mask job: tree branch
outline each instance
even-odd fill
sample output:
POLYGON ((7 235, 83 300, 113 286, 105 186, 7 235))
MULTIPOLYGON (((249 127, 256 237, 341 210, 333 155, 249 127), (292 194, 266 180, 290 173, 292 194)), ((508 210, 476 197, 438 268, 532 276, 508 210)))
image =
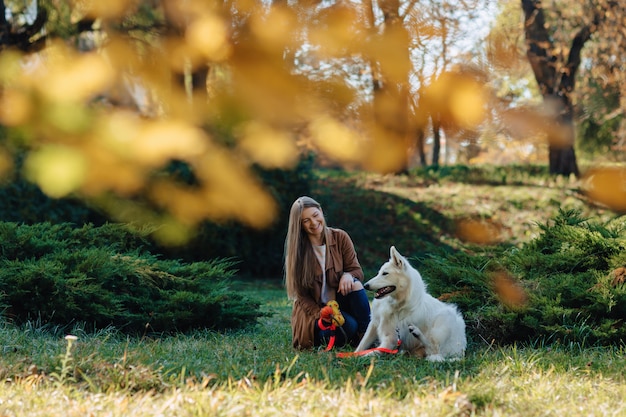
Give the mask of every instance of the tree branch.
POLYGON ((580 29, 573 39, 569 54, 567 63, 563 70, 563 74, 561 80, 560 90, 569 93, 574 90, 576 72, 581 62, 581 52, 586 42, 590 39, 592 34, 596 31, 600 21, 600 17, 597 12, 594 17, 593 22, 580 29))
POLYGON ((542 5, 540 0, 521 0, 522 8, 525 16, 524 25, 524 29, 527 48, 527 56, 539 87, 543 96, 553 94, 555 90, 556 72, 556 57, 550 52, 553 48, 553 43, 549 36, 546 26, 542 5))

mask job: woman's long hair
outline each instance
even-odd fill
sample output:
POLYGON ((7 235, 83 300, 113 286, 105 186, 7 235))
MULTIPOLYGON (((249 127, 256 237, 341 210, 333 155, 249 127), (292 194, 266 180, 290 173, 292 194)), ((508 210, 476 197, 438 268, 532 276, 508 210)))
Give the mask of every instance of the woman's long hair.
MULTIPOLYGON (((288 297, 291 301, 297 299, 300 294, 304 294, 307 290, 313 287, 315 275, 316 266, 318 262, 309 239, 302 226, 302 211, 307 208, 314 207, 321 211, 321 207, 319 203, 310 197, 302 196, 293 203, 290 211, 288 228, 285 242, 284 255, 285 283, 288 297)), ((327 241, 326 237, 329 232, 324 217, 324 229, 323 234, 324 244, 327 241)))

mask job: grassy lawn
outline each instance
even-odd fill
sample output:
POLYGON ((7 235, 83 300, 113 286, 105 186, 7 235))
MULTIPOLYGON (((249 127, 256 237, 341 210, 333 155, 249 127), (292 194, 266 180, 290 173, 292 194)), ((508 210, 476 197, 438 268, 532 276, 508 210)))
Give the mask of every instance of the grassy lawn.
POLYGON ((296 352, 290 348, 289 306, 279 282, 269 283, 261 287, 243 282, 240 289, 252 292, 265 301, 265 307, 272 315, 263 319, 256 328, 227 334, 204 332, 160 338, 127 338, 111 329, 85 335, 78 327, 71 330, 79 337, 68 353, 68 343, 58 329, 27 327, 19 330, 8 326, 0 329, 0 345, 3 349, 0 372, 5 383, 0 386, 0 416, 144 416, 165 415, 188 416, 265 416, 286 415, 423 416, 476 415, 538 416, 553 415, 617 416, 626 414, 625 347, 583 349, 575 345, 537 345, 499 347, 472 340, 466 358, 460 362, 433 364, 403 356, 364 357, 339 359, 327 352, 296 352))
MULTIPOLYGON (((298 352, 291 349, 289 320, 291 309, 280 280, 234 282, 237 289, 261 301, 268 316, 244 331, 220 333, 208 331, 161 337, 128 337, 111 328, 87 334, 79 324, 72 328, 56 328, 34 322, 20 328, 0 323, 0 416, 21 416, 325 416, 626 416, 626 346, 584 347, 576 344, 544 343, 540 340, 523 345, 503 346, 470 337, 467 355, 462 361, 434 364, 400 355, 342 358, 323 351, 298 352), (68 332, 79 338, 71 343, 64 338, 68 332)), ((322 175, 314 192, 326 208, 330 223, 350 230, 368 277, 388 256, 389 245, 394 244, 409 256, 428 249, 429 245, 457 247, 453 219, 467 215, 500 219, 503 240, 512 245, 527 241, 535 232, 535 223, 544 221, 561 207, 581 208, 586 215, 610 219, 611 213, 588 204, 571 183, 499 174, 490 181, 463 182, 366 175, 322 175), (359 241, 374 240, 376 244, 359 251, 359 241), (368 231, 357 225, 365 218, 368 231)))

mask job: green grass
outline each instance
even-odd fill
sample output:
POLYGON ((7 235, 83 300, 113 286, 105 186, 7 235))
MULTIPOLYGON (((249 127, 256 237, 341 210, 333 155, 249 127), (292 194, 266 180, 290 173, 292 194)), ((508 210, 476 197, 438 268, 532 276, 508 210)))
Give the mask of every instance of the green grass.
POLYGON ((162 337, 129 338, 111 329, 86 335, 78 325, 72 329, 50 328, 33 324, 19 329, 9 325, 0 326, 0 343, 3 353, 0 363, 0 375, 5 382, 0 387, 0 415, 54 416, 149 416, 158 415, 201 416, 212 415, 227 416, 324 415, 395 416, 503 415, 512 416, 568 415, 620 415, 625 412, 626 380, 622 371, 626 368, 626 346, 585 348, 575 345, 535 345, 500 347, 472 341, 465 359, 457 362, 434 364, 404 356, 337 358, 334 354, 320 351, 296 352, 290 346, 289 305, 280 282, 268 282, 261 286, 246 282, 239 289, 261 297, 270 316, 265 318, 253 329, 228 333, 198 331, 190 334, 162 337), (68 349, 64 330, 80 337, 73 344, 64 379, 63 361, 68 349))

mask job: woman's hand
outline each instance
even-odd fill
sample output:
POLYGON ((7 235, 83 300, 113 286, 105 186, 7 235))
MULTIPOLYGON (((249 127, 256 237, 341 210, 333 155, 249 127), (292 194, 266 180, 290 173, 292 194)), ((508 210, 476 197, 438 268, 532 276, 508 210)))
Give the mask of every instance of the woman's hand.
POLYGON ((344 273, 341 278, 339 283, 338 292, 344 296, 348 294, 353 291, 363 288, 359 280, 354 278, 350 273, 344 273))

